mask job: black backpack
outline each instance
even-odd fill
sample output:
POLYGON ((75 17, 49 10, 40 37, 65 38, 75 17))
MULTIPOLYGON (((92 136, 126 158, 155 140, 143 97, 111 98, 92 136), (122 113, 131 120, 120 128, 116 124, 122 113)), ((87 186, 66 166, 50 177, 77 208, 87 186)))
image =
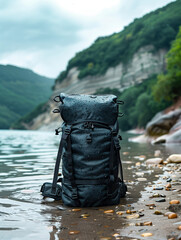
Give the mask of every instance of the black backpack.
MULTIPOLYGON (((60 102, 59 109, 54 110, 55 113, 59 112, 63 120, 62 129, 62 134, 54 172, 53 183, 44 183, 41 189, 42 195, 45 197, 50 197, 56 200, 62 199, 64 204, 68 206, 78 207, 101 206, 119 204, 120 198, 125 196, 127 188, 123 180, 122 166, 119 152, 120 148, 119 141, 122 138, 118 134, 119 129, 117 120, 120 115, 119 110, 119 104, 123 104, 123 101, 118 101, 116 96, 112 95, 99 96, 93 95, 75 95, 77 94, 68 95, 62 93, 54 98, 55 102, 60 102), (59 167, 61 158, 62 156, 62 172, 63 178, 58 178, 59 167), (57 184, 59 181, 61 185, 57 184)), ((56 129, 56 134, 59 134, 59 129, 56 129)))

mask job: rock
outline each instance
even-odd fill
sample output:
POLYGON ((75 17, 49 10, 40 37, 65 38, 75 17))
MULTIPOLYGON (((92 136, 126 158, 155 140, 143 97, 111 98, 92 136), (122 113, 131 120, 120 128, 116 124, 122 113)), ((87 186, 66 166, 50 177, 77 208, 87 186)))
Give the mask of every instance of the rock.
POLYGON ((163 187, 156 187, 154 188, 152 189, 154 190, 163 190, 163 187))
POLYGON ((143 225, 146 226, 152 226, 152 222, 150 221, 146 221, 148 222, 144 222, 143 225))
POLYGON ((105 210, 104 213, 106 214, 110 214, 114 213, 114 210, 105 210))
POLYGON ((69 234, 72 235, 80 233, 80 231, 69 231, 69 234))
POLYGON ((160 150, 156 150, 154 153, 155 158, 156 157, 159 157, 161 155, 161 151, 160 150))
POLYGON ((181 163, 181 154, 174 154, 170 155, 167 159, 167 162, 170 163, 181 163))
POLYGON ((132 214, 126 217, 128 219, 136 219, 140 217, 140 215, 136 213, 134 214, 132 214))
POLYGON ((173 180, 171 178, 166 178, 168 179, 165 181, 170 182, 173 180))
POLYGON ((152 233, 144 233, 140 235, 143 237, 149 237, 153 235, 152 233))
POLYGON ((123 215, 125 213, 121 211, 119 211, 115 213, 118 215, 123 215))
POLYGON ((167 212, 163 215, 166 216, 167 216, 173 213, 174 212, 167 212))
POLYGON ((81 211, 81 209, 72 209, 72 212, 76 212, 81 211))
POLYGON ((153 165, 157 165, 163 163, 163 159, 161 158, 149 158, 151 159, 147 159, 145 163, 148 165, 151 165, 149 164, 153 165))
POLYGON ((147 181, 147 178, 137 178, 138 181, 147 181))
POLYGON ((169 206, 169 210, 173 212, 181 212, 181 204, 172 204, 169 206))
POLYGON ((165 114, 164 112, 160 112, 157 114, 155 116, 147 125, 146 128, 146 132, 148 136, 160 136, 168 133, 170 129, 174 126, 180 117, 181 115, 181 109, 177 109, 175 110, 165 114))
POLYGON ((168 219, 173 219, 178 217, 176 213, 172 213, 168 215, 168 219))
POLYGON ((168 203, 173 204, 179 204, 181 202, 178 200, 172 200, 168 203))
POLYGON ((155 210, 154 214, 158 215, 162 215, 162 212, 158 210, 155 210))
POLYGON ((167 138, 166 143, 181 143, 181 129, 178 130, 178 131, 171 133, 167 136, 167 138))
POLYGON ((171 183, 169 183, 164 187, 169 188, 171 188, 171 186, 172 188, 171 183))
POLYGON ((79 217, 84 218, 86 218, 90 216, 89 214, 83 214, 79 217))
POLYGON ((165 198, 161 198, 163 199, 156 200, 156 202, 165 202, 166 201, 165 198))
POLYGON ((150 142, 153 144, 161 144, 166 143, 168 135, 166 134, 164 135, 163 135, 159 137, 158 137, 150 142))
POLYGON ((178 230, 181 230, 181 224, 179 227, 178 225, 178 230))

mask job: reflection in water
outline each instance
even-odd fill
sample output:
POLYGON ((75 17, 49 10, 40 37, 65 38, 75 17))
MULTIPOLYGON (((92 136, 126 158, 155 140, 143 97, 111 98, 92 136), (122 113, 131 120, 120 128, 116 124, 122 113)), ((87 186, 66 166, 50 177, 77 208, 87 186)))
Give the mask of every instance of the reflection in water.
POLYGON ((105 215, 104 210, 109 209, 116 211, 125 209, 125 205, 134 202, 141 196, 141 192, 144 188, 146 181, 139 182, 140 175, 149 181, 153 181, 157 178, 154 176, 161 173, 161 169, 156 169, 153 174, 153 169, 147 169, 143 164, 140 168, 135 163, 139 161, 135 156, 144 155, 148 158, 153 157, 155 149, 160 149, 164 157, 176 150, 169 149, 167 154, 165 146, 152 146, 148 144, 140 144, 127 142, 127 137, 123 135, 122 152, 129 152, 123 156, 123 164, 124 174, 128 187, 129 192, 126 198, 121 200, 121 204, 117 206, 81 209, 81 211, 76 212, 72 212, 71 208, 63 207, 61 202, 55 202, 50 199, 43 199, 40 193, 40 186, 46 181, 51 182, 56 155, 58 147, 59 137, 54 136, 54 133, 47 132, 25 131, 1 131, 0 132, 0 228, 0 240, 40 239, 44 240, 69 239, 74 239, 77 237, 69 235, 69 231, 80 231, 80 234, 77 235, 78 239, 100 239, 100 237, 110 237, 115 231, 115 229, 121 229, 125 223, 122 218, 115 214, 111 215, 105 215), (81 217, 84 213, 88 217, 81 217))

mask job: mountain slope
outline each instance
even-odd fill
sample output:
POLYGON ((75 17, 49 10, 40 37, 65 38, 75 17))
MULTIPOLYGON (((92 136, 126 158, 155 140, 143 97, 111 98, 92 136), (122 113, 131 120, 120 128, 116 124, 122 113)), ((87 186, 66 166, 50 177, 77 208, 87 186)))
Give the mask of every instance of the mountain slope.
POLYGON ((0 129, 4 129, 9 128, 11 124, 18 120, 21 117, 34 109, 39 103, 47 101, 51 94, 51 87, 53 84, 53 79, 47 78, 39 75, 28 69, 20 68, 15 66, 9 65, 0 65, 0 124, 0 129))
POLYGON ((138 19, 135 19, 132 23, 125 27, 123 31, 104 37, 100 37, 88 48, 78 53, 68 62, 67 69, 61 73, 57 79, 57 82, 61 82, 67 77, 70 70, 76 68, 79 70, 78 75, 78 79, 82 79, 88 76, 101 75, 105 74, 108 68, 117 66, 121 62, 127 64, 131 59, 136 52, 141 48, 145 46, 152 45, 153 47, 150 51, 157 51, 160 49, 169 49, 171 41, 174 39, 178 31, 179 26, 181 23, 181 0, 175 1, 162 8, 160 8, 138 19))

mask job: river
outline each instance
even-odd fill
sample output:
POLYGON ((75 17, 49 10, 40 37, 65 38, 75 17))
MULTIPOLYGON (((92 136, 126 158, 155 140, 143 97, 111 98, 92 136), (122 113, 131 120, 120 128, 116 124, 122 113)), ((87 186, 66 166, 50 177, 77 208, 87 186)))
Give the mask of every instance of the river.
MULTIPOLYGON (((70 239, 100 239, 113 233, 115 228, 121 229, 125 222, 116 218, 112 219, 110 224, 110 217, 104 217, 103 211, 111 207, 106 207, 98 209, 94 208, 83 209, 82 212, 72 212, 72 209, 64 206, 59 202, 55 202, 50 199, 43 199, 40 193, 40 188, 43 183, 51 181, 59 142, 59 136, 55 136, 53 132, 28 131, 6 130, 1 130, 0 133, 0 222, 0 240, 19 240, 24 239, 28 240, 35 239, 43 240, 70 239), (76 237, 69 234, 70 230, 80 231, 80 234, 76 237), (81 218, 82 213, 90 217, 81 218), (107 226, 111 226, 111 230, 107 226)), ((153 182, 158 176, 163 171, 159 168, 155 170, 146 168, 144 165, 138 169, 136 162, 143 162, 138 156, 144 155, 148 158, 154 156, 154 152, 159 149, 162 153, 162 157, 166 158, 170 153, 180 153, 178 146, 153 146, 150 144, 141 144, 128 142, 128 135, 123 133, 122 150, 123 167, 125 179, 128 185, 128 194, 126 198, 121 200, 121 204, 125 205, 134 202, 140 197, 145 185, 147 181, 153 182), (140 175, 148 180, 140 180, 140 175)), ((114 210, 121 208, 120 206, 113 206, 114 210)))

